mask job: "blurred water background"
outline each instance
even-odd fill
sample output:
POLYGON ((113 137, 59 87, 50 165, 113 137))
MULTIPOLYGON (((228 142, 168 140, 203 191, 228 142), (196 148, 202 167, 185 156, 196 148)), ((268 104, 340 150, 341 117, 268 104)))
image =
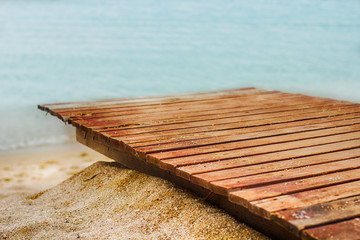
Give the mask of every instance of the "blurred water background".
POLYGON ((360 1, 350 0, 346 1, 336 0, 271 1, 169 0, 121 0, 115 1, 101 0, 0 0, 0 150, 26 148, 39 145, 64 143, 72 138, 72 127, 65 127, 60 121, 38 110, 36 104, 177 93, 247 87, 252 86, 360 102, 360 1))

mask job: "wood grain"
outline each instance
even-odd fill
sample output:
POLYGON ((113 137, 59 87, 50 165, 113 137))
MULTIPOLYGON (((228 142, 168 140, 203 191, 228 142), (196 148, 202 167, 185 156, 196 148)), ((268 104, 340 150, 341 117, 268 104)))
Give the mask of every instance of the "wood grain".
POLYGON ((272 217, 277 222, 285 227, 289 228, 294 231, 300 231, 304 229, 312 228, 340 221, 344 219, 350 219, 360 217, 360 196, 358 195, 353 197, 345 198, 338 200, 312 205, 308 207, 289 210, 284 211, 280 211, 273 214, 272 217))
POLYGON ((353 218, 355 219, 346 220, 332 224, 327 225, 305 230, 302 238, 306 240, 308 239, 329 240, 345 240, 343 239, 352 240, 356 240, 360 239, 360 218, 353 218))
POLYGON ((44 104, 37 107, 76 127, 78 141, 119 161, 131 168, 163 177, 206 195, 216 197, 218 203, 237 216, 269 233, 292 239, 360 239, 359 221, 360 211, 360 104, 297 94, 251 88, 173 95, 102 100, 68 103, 44 104), (241 217, 245 213, 247 217, 241 217), (256 224, 262 222, 267 224, 256 224))

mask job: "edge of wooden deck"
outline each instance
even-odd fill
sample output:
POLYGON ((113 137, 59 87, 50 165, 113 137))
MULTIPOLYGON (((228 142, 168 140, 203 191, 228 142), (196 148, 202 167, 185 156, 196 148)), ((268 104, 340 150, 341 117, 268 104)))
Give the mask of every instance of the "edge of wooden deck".
POLYGON ((351 230, 351 226, 357 226, 360 215, 360 195, 351 183, 360 184, 358 175, 360 162, 351 160, 360 160, 360 104, 310 96, 262 90, 253 88, 220 91, 126 99, 115 99, 85 102, 51 104, 39 105, 38 108, 76 127, 78 141, 132 169, 168 180, 195 193, 222 208, 238 219, 250 225, 271 237, 285 239, 322 239, 327 237, 320 230, 329 226, 335 226, 327 232, 339 237, 342 233, 331 231, 342 226, 351 230), (355 211, 348 206, 343 212, 337 211, 338 215, 329 215, 322 207, 335 207, 347 201, 354 201, 355 211), (256 179, 259 167, 271 167, 270 172, 274 172, 276 163, 284 161, 285 165, 280 167, 279 173, 262 173, 264 178, 256 179), (331 183, 323 182, 338 170, 348 173, 344 180, 331 183), (317 187, 331 190, 325 202, 311 196, 317 196, 322 190, 316 191, 317 187), (279 191, 284 192, 282 183, 291 183, 286 188, 284 197, 278 197, 279 191), (311 185, 298 187, 298 179, 311 178, 303 180, 311 185), (255 186, 256 193, 262 198, 253 198, 250 186, 255 186), (294 159, 306 161, 290 166, 290 160, 294 159), (301 193, 300 189, 308 191, 312 195, 308 197, 301 193), (315 185, 309 182, 313 179, 320 179, 320 183, 315 185), (240 169, 253 176, 241 178, 245 173, 239 172, 240 169), (274 192, 266 193, 269 187, 277 187, 274 192), (287 171, 291 176, 281 177, 282 171, 287 171), (310 164, 307 172, 301 171, 306 164, 310 164), (335 189, 337 182, 346 188, 335 189), (306 204, 301 202, 302 198, 310 200, 306 204), (231 162, 240 156, 242 161, 231 162), (253 154, 258 158, 250 162, 253 154), (322 155, 321 159, 315 159, 317 155, 322 155), (211 133, 210 139, 205 133, 211 133), (239 146, 238 142, 247 142, 239 146), (208 147, 217 146, 215 150, 208 147), (288 207, 283 204, 289 202, 288 207), (245 184, 244 179, 250 182, 245 184))
POLYGON ((123 165, 128 168, 153 176, 165 179, 173 183, 194 193, 201 198, 223 209, 237 219, 259 230, 270 237, 277 239, 286 239, 290 240, 294 239, 298 239, 299 236, 296 236, 290 233, 287 229, 273 221, 261 217, 251 212, 246 208, 229 201, 227 197, 213 193, 213 192, 176 175, 153 164, 147 162, 143 159, 136 157, 120 148, 116 148, 105 140, 93 132, 84 130, 80 128, 76 128, 76 138, 78 142, 95 150, 123 165))

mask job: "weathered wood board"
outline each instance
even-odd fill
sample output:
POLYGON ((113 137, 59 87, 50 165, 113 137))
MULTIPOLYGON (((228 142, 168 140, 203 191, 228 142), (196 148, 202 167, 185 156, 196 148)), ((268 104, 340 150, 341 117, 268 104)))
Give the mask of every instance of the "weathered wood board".
MULTIPOLYGON (((189 185, 204 192, 208 191, 229 203, 234 212, 247 210, 251 219, 262 219, 276 229, 286 230, 288 235, 296 239, 360 239, 360 104, 297 94, 248 88, 231 90, 164 96, 39 105, 40 109, 46 111, 78 128, 78 141, 108 155, 130 167, 140 166, 158 171, 160 176, 189 185)), ((273 231, 267 231, 265 226, 260 229, 276 237, 273 231)))

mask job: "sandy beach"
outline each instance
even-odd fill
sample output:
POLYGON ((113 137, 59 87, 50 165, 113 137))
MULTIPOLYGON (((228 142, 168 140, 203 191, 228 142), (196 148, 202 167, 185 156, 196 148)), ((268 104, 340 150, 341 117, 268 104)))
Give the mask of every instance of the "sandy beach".
POLYGON ((73 143, 52 147, 42 147, 30 150, 23 150, 14 152, 0 153, 0 238, 5 239, 179 239, 267 239, 265 236, 233 218, 223 211, 211 205, 192 194, 162 179, 149 176, 124 168, 119 164, 92 150, 77 143, 73 143))
POLYGON ((97 161, 110 161, 112 160, 78 143, 74 142, 68 144, 58 145, 54 145, 39 147, 28 149, 21 149, 16 151, 0 152, 0 199, 10 194, 31 193, 44 190, 53 187, 86 167, 97 161))

